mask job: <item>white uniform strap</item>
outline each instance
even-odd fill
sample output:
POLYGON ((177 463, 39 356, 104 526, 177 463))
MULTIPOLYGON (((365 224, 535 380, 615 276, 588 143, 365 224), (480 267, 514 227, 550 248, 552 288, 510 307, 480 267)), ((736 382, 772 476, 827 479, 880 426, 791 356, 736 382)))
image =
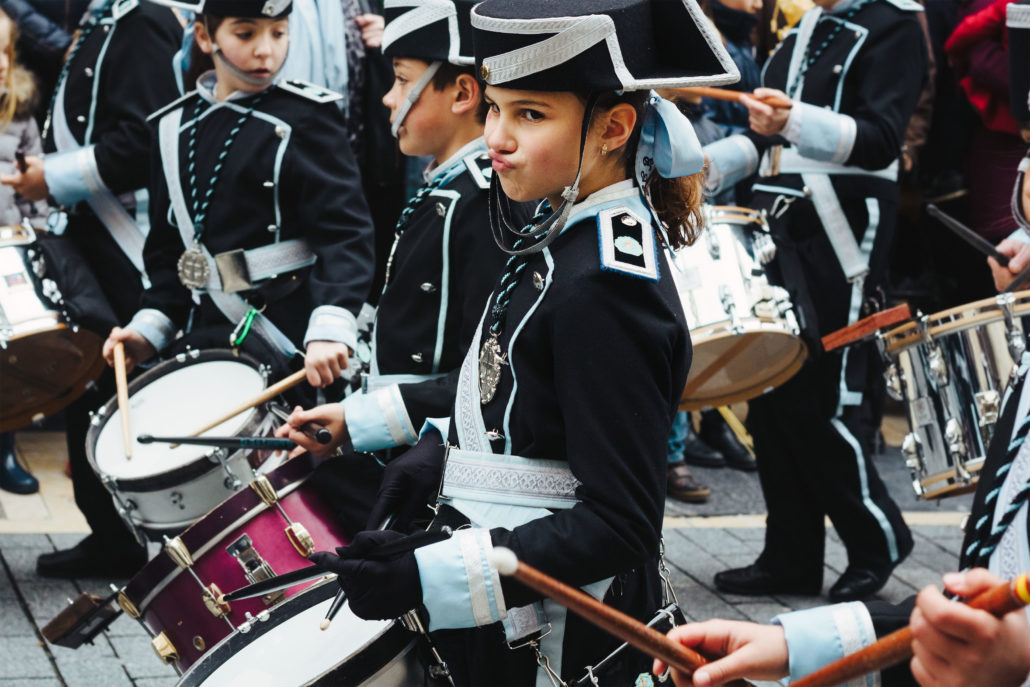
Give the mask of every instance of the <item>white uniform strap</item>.
POLYGON ((479 358, 483 323, 489 306, 489 300, 477 328, 475 337, 467 352, 460 371, 455 401, 454 416, 460 446, 468 451, 483 452, 491 451, 487 441, 485 424, 482 416, 479 385, 479 358))
POLYGON ((825 174, 805 173, 801 175, 803 182, 811 191, 812 202, 842 269, 849 283, 864 278, 869 272, 868 262, 861 250, 845 215, 829 176, 825 174))
MULTIPOLYGON (((807 47, 810 42, 815 29, 823 12, 821 7, 815 6, 804 14, 798 26, 797 36, 790 61, 786 83, 788 90, 792 87, 800 72, 807 51, 807 47)), ((795 92, 786 94, 792 98, 799 99, 804 83, 798 83, 795 88, 795 92)))

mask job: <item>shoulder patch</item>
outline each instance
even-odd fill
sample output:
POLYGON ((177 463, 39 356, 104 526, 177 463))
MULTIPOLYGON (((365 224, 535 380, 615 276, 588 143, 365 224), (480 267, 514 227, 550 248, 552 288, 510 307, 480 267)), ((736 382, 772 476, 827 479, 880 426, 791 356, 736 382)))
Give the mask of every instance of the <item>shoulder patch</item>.
POLYGON ((623 206, 604 210, 597 214, 598 234, 601 266, 601 270, 620 272, 643 279, 657 282, 659 278, 657 258, 657 249, 651 224, 632 210, 623 206))
POLYGON ((884 1, 902 11, 911 12, 920 12, 924 11, 924 6, 914 0, 886 0, 884 1))
POLYGON ((318 103, 326 103, 335 101, 344 98, 341 94, 305 81, 297 80, 285 80, 279 82, 277 86, 286 91, 295 94, 318 103))
POLYGON ((147 116, 147 122, 158 119, 167 113, 183 105, 197 93, 196 91, 191 91, 176 99, 147 116))
POLYGON ((469 173, 479 188, 484 189, 489 189, 493 173, 492 162, 486 152, 477 152, 469 155, 464 158, 464 163, 469 173))
POLYGON ((140 6, 140 0, 117 0, 111 8, 112 17, 116 22, 140 6))

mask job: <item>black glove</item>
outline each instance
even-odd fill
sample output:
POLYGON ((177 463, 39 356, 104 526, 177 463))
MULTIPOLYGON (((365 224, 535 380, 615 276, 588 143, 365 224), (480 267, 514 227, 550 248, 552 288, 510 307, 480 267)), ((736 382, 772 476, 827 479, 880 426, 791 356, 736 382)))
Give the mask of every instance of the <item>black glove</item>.
POLYGON ((317 552, 308 557, 310 561, 327 571, 338 574, 337 581, 346 594, 352 611, 360 618, 368 620, 377 619, 394 619, 415 608, 422 603, 422 591, 417 562, 413 552, 409 551, 386 560, 371 560, 363 556, 385 544, 405 537, 396 531, 363 531, 356 535, 349 546, 336 548, 337 555, 327 552, 317 552))
POLYGON ((392 515, 391 528, 400 531, 409 532, 413 518, 428 515, 427 506, 434 504, 442 472, 444 449, 439 432, 429 432, 413 447, 387 465, 378 491, 376 504, 372 508, 366 525, 368 529, 379 529, 387 517, 392 515))

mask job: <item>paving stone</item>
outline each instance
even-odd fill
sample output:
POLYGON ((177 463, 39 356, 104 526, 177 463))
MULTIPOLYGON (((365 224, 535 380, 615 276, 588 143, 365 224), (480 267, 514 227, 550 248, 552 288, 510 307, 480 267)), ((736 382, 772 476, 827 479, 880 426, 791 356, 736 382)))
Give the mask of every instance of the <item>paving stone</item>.
POLYGON ((46 534, 0 534, 0 552, 6 552, 9 550, 19 548, 51 548, 50 542, 46 534))
POLYGON ((5 637, 0 643, 0 684, 6 684, 9 678, 54 678, 55 674, 50 661, 45 652, 40 640, 35 637, 5 637))
POLYGON ((94 639, 93 644, 85 644, 75 649, 60 646, 50 645, 50 650, 59 665, 69 661, 80 660, 91 660, 110 657, 115 657, 115 653, 107 637, 102 633, 94 639))
POLYGON ((28 604, 33 621, 37 626, 42 627, 61 611, 67 604, 68 599, 74 600, 78 595, 78 589, 68 580, 40 580, 29 582, 19 582, 19 589, 28 604))
POLYGON ((938 569, 925 565, 918 561, 910 558, 905 561, 894 570, 892 577, 910 586, 914 591, 929 585, 940 586, 941 576, 945 570, 938 569))
POLYGON ((757 542, 760 550, 765 540, 765 527, 756 527, 754 528, 733 528, 732 535, 745 542, 757 542))
POLYGON ((0 615, 4 619, 0 623, 0 637, 27 637, 36 639, 36 628, 30 619, 25 614, 17 599, 12 597, 0 596, 0 607, 1 611, 0 615))
POLYGON ((2 684, 6 687, 60 687, 61 683, 55 676, 51 678, 43 678, 33 679, 29 678, 23 679, 3 679, 2 684))
POLYGON ((685 527, 677 530, 681 534, 689 541, 693 542, 701 548, 720 556, 727 554, 753 554, 753 548, 730 534, 728 530, 719 528, 701 528, 685 527))
POLYGON ((746 616, 736 609, 734 605, 728 603, 718 595, 701 587, 691 591, 689 600, 681 597, 680 603, 686 615, 693 621, 700 621, 715 618, 719 618, 735 620, 747 620, 746 616))
POLYGON ((808 596, 794 595, 776 595, 773 597, 776 601, 792 610, 802 610, 824 605, 829 603, 826 594, 828 589, 828 585, 824 585, 821 595, 808 596))
POLYGON ((39 579, 36 573, 36 561, 39 555, 52 551, 51 547, 21 547, 3 550, 2 556, 15 580, 19 582, 26 582, 35 581, 39 579))
POLYGON ((161 662, 155 653, 147 636, 141 635, 137 637, 109 637, 116 654, 132 679, 151 677, 175 677, 175 672, 172 667, 161 662))
POLYGON ((736 609, 750 620, 757 623, 767 624, 777 615, 788 612, 795 609, 778 603, 762 603, 749 602, 734 605, 736 609))
POLYGON ((101 684, 105 687, 133 687, 133 683, 129 678, 118 658, 113 656, 70 657, 66 659, 58 659, 58 668, 62 678, 69 687, 96 687, 101 684))
POLYGON ((174 687, 177 681, 176 677, 163 678, 149 677, 149 678, 134 679, 135 687, 174 687))

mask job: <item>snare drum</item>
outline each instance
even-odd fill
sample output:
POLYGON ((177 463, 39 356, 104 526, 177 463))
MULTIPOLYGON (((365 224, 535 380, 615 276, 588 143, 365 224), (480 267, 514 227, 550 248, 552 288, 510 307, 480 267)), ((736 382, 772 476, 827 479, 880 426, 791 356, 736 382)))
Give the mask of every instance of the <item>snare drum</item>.
POLYGON ((220 603, 219 596, 248 584, 308 566, 306 556, 315 550, 331 550, 350 542, 333 516, 332 509, 307 481, 315 462, 306 453, 259 477, 166 544, 162 552, 145 565, 117 596, 118 603, 129 616, 138 619, 153 638, 153 646, 159 657, 182 672, 206 656, 226 637, 249 628, 249 618, 260 618, 277 603, 313 585, 310 581, 267 596, 220 603))
POLYGON ((911 473, 914 491, 919 498, 930 499, 967 493, 975 489, 1000 410, 1002 396, 1025 347, 1025 338, 1019 318, 1030 313, 1030 290, 1013 294, 1004 294, 921 317, 890 330, 880 336, 880 345, 887 362, 885 375, 888 393, 894 398, 905 402, 911 431, 903 440, 902 451, 911 473))
POLYGON ((231 633, 183 675, 178 687, 287 687, 316 684, 350 687, 365 685, 380 687, 420 686, 426 684, 415 650, 416 635, 396 621, 369 621, 358 619, 345 604, 325 632, 318 629, 339 587, 331 582, 316 586, 268 610, 231 633))
POLYGON ((101 351, 103 340, 98 334, 73 324, 62 308, 63 296, 49 269, 32 228, 25 226, 1 226, 0 231, 0 371, 0 431, 15 430, 61 409, 83 394, 90 382, 98 377, 104 366, 101 351))
POLYGON ((767 392, 786 381, 799 370, 807 354, 789 295, 785 289, 770 284, 763 266, 775 257, 775 249, 764 214, 750 209, 728 206, 708 206, 706 210, 707 228, 695 244, 678 252, 676 258, 678 287, 693 345, 693 360, 680 406, 682 410, 704 409, 750 399, 767 392))
MULTIPOLYGON (((252 480, 252 468, 257 466, 264 452, 207 448, 198 445, 134 444, 131 461, 125 456, 117 398, 113 398, 94 414, 85 442, 88 461, 113 496, 120 513, 130 527, 156 538, 163 533, 177 533, 252 480)), ((185 436, 261 393, 267 386, 269 369, 248 356, 228 350, 191 350, 152 368, 128 385, 132 435, 185 436)), ((213 436, 246 436, 270 434, 278 422, 265 405, 259 405, 204 433, 213 436)))

